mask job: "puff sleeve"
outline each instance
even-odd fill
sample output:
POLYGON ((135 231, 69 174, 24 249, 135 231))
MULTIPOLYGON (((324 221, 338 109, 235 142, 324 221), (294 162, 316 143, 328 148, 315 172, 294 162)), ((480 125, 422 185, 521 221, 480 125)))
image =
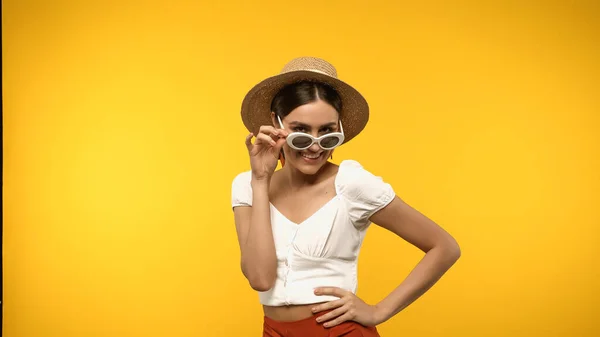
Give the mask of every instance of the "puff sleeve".
POLYGON ((375 175, 363 168, 361 164, 352 160, 346 160, 341 163, 338 172, 338 190, 346 202, 348 214, 355 227, 364 227, 370 223, 369 218, 375 213, 389 204, 394 199, 396 195, 391 185, 385 182, 382 178, 375 175))
POLYGON ((252 199, 251 176, 251 171, 247 171, 239 174, 233 179, 231 191, 231 198, 232 208, 239 206, 252 206, 252 199))

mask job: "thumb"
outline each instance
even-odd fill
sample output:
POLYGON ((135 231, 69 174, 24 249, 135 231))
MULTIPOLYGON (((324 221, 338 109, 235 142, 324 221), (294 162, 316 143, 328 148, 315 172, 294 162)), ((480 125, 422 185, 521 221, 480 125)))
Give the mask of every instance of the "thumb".
POLYGON ((253 145, 251 141, 252 137, 254 136, 253 133, 251 133, 246 137, 245 142, 245 144, 249 152, 250 151, 251 151, 253 147, 253 145))

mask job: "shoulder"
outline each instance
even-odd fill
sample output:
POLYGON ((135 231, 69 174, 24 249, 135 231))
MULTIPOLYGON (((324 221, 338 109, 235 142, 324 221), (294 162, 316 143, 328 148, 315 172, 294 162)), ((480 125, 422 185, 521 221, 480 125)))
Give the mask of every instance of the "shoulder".
POLYGON ((342 171, 348 171, 365 170, 362 164, 355 160, 348 159, 342 161, 339 166, 339 170, 342 171))
POLYGON ((233 207, 242 206, 251 206, 252 202, 251 171, 246 171, 236 175, 233 179, 231 189, 231 203, 233 207))
POLYGON ((345 160, 340 163, 338 171, 337 182, 338 187, 342 189, 346 189, 359 188, 369 184, 373 182, 373 180, 382 181, 381 177, 377 176, 366 169, 362 164, 355 160, 345 160))
POLYGON ((232 183, 234 186, 237 185, 250 185, 251 181, 252 173, 250 170, 239 173, 233 179, 232 183))
POLYGON ((336 180, 336 188, 341 195, 350 200, 367 202, 382 199, 387 200, 395 194, 392 187, 379 176, 366 169, 362 164, 355 160, 345 160, 340 163, 338 173, 336 180))

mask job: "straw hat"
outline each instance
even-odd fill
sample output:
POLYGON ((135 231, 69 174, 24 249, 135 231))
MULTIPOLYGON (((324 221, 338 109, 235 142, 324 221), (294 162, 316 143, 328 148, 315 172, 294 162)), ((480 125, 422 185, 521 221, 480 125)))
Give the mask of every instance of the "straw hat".
POLYGON ((247 94, 242 103, 241 113, 243 122, 247 129, 257 135, 261 125, 272 125, 271 114, 271 104, 275 95, 286 85, 302 81, 309 81, 326 83, 336 90, 342 101, 342 109, 340 116, 345 138, 344 143, 348 142, 362 131, 368 122, 369 114, 369 106, 364 97, 355 88, 337 78, 337 72, 333 65, 322 59, 313 57, 302 57, 294 59, 287 63, 279 74, 268 78, 255 85, 247 94))

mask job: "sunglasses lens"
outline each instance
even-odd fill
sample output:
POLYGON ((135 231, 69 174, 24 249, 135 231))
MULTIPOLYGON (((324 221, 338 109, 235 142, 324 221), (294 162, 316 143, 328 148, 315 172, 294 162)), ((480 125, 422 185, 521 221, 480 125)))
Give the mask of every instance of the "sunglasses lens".
POLYGON ((304 148, 309 147, 312 143, 312 139, 309 137, 304 136, 300 136, 295 138, 294 138, 292 142, 293 145, 298 148, 304 148))
POLYGON ((339 141, 339 138, 332 136, 330 137, 326 137, 321 140, 321 146, 325 148, 332 148, 338 145, 339 141))

